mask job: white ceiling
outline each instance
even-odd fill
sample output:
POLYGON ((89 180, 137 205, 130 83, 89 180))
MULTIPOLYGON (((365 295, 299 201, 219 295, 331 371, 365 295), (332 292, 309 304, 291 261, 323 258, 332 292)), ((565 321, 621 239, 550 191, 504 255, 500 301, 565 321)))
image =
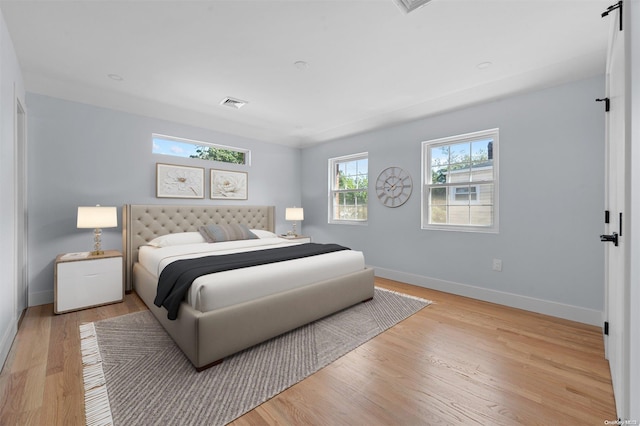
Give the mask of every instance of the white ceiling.
POLYGON ((0 6, 14 44, 28 91, 198 126, 255 139, 294 146, 304 146, 518 93, 604 73, 609 19, 599 16, 614 0, 434 0, 409 15, 402 12, 393 0, 115 1, 57 1, 1 0, 0 6), (242 109, 233 109, 219 104, 226 96, 248 101, 242 109), (123 77, 121 81, 112 80, 110 73, 123 77), (296 61, 305 61, 306 67, 295 66, 296 61), (492 63, 488 68, 477 67, 484 62, 492 63))

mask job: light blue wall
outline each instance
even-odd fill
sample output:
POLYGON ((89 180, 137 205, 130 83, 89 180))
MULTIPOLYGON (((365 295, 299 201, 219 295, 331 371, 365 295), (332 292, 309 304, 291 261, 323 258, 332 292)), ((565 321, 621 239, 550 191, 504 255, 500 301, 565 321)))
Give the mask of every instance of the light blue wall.
MULTIPOLYGON (((53 260, 58 253, 91 249, 91 231, 75 229, 76 206, 97 204, 120 206, 127 203, 180 203, 184 200, 155 199, 155 163, 164 162, 211 167, 206 161, 173 158, 151 154, 151 132, 248 148, 252 150, 252 166, 226 166, 249 172, 249 200, 238 204, 276 204, 279 232, 284 232, 291 226, 282 219, 285 206, 301 205, 306 209, 302 232, 319 242, 336 242, 364 251, 367 263, 377 268, 378 275, 483 298, 482 291, 546 301, 599 313, 603 310, 603 246, 597 237, 603 231, 603 188, 604 118, 602 105, 593 101, 605 91, 603 76, 554 88, 517 96, 299 150, 221 134, 216 132, 32 94, 27 97, 29 112, 29 248, 30 305, 53 301, 53 260), (488 234, 420 230, 420 191, 421 141, 485 129, 500 128, 500 234, 488 234), (327 220, 328 158, 368 151, 371 183, 382 169, 394 165, 407 169, 414 179, 414 191, 408 202, 398 209, 384 208, 371 193, 368 226, 328 225, 327 220), (503 272, 491 271, 492 258, 503 259, 503 272)), ((121 227, 104 231, 104 248, 121 248, 121 227)), ((197 204, 215 204, 210 200, 193 200, 197 204)))
POLYGON ((333 241, 364 251, 366 262, 377 268, 383 276, 396 277, 421 285, 436 281, 442 289, 454 292, 465 286, 487 290, 495 295, 512 294, 583 308, 587 311, 600 312, 603 308, 603 246, 598 237, 603 231, 604 169, 604 105, 593 101, 604 94, 604 76, 558 87, 513 97, 307 148, 302 152, 304 225, 306 234, 312 235, 315 241, 333 241), (421 230, 421 141, 482 130, 500 128, 500 234, 490 234, 421 230), (328 158, 364 151, 369 152, 369 220, 367 226, 327 224, 328 158), (408 202, 399 208, 385 208, 376 198, 372 188, 378 173, 388 166, 400 166, 410 173, 414 182, 414 191, 408 202), (503 259, 503 272, 492 271, 492 258, 503 259))
POLYGON ((22 209, 16 189, 20 185, 19 172, 16 166, 17 147, 14 140, 16 133, 16 101, 25 106, 25 92, 20 68, 11 38, 0 10, 0 183, 0 230, 0 268, 2 272, 0 280, 0 367, 3 365, 17 331, 17 326, 25 301, 21 294, 17 294, 21 289, 20 276, 18 272, 18 256, 15 238, 21 236, 21 231, 16 229, 18 222, 16 215, 21 213, 22 209))
MULTIPOLYGON (((210 205, 223 203, 216 200, 159 199, 155 197, 155 178, 156 162, 205 167, 207 180, 210 168, 248 171, 249 200, 224 203, 245 205, 268 204, 276 206, 277 232, 286 232, 290 225, 284 221, 284 210, 286 206, 300 205, 300 150, 228 135, 208 130, 29 93, 27 97, 29 150, 28 155, 28 192, 30 305, 53 302, 53 260, 61 253, 92 250, 92 230, 76 229, 77 205, 118 205, 119 216, 123 204, 153 203, 210 205), (250 149, 252 153, 252 166, 244 166, 152 154, 151 133, 156 133, 250 149)), ((120 250, 122 246, 120 217, 119 228, 103 229, 103 248, 120 250)))

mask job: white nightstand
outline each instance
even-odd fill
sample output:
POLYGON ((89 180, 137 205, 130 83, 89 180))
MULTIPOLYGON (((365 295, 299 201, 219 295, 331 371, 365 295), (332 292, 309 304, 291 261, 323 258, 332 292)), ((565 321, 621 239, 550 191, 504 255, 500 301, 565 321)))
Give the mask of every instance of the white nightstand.
POLYGON ((300 235, 295 236, 281 235, 281 237, 286 239, 293 240, 297 242, 304 243, 309 243, 311 242, 311 238, 310 236, 306 236, 300 235))
POLYGON ((121 302, 124 298, 123 275, 123 259, 121 251, 109 250, 103 254, 95 256, 72 253, 57 255, 54 268, 54 312, 57 314, 112 303, 121 302))

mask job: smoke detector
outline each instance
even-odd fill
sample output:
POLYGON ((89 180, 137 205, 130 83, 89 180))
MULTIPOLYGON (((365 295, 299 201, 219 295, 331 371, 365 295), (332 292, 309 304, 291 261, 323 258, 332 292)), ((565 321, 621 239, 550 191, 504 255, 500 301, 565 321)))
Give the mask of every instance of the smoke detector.
POLYGON ((225 97, 220 103, 220 105, 221 105, 236 109, 240 109, 241 108, 249 102, 238 99, 229 97, 225 97))
POLYGON ((405 13, 409 13, 425 5, 432 0, 394 0, 397 6, 405 13))

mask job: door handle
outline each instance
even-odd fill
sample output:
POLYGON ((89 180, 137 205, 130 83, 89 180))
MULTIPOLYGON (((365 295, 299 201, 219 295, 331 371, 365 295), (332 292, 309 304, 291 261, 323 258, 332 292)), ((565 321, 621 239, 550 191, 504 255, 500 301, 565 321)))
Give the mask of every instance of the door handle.
POLYGON ((611 235, 600 235, 600 240, 603 242, 613 242, 615 246, 618 246, 618 233, 615 232, 611 235))

